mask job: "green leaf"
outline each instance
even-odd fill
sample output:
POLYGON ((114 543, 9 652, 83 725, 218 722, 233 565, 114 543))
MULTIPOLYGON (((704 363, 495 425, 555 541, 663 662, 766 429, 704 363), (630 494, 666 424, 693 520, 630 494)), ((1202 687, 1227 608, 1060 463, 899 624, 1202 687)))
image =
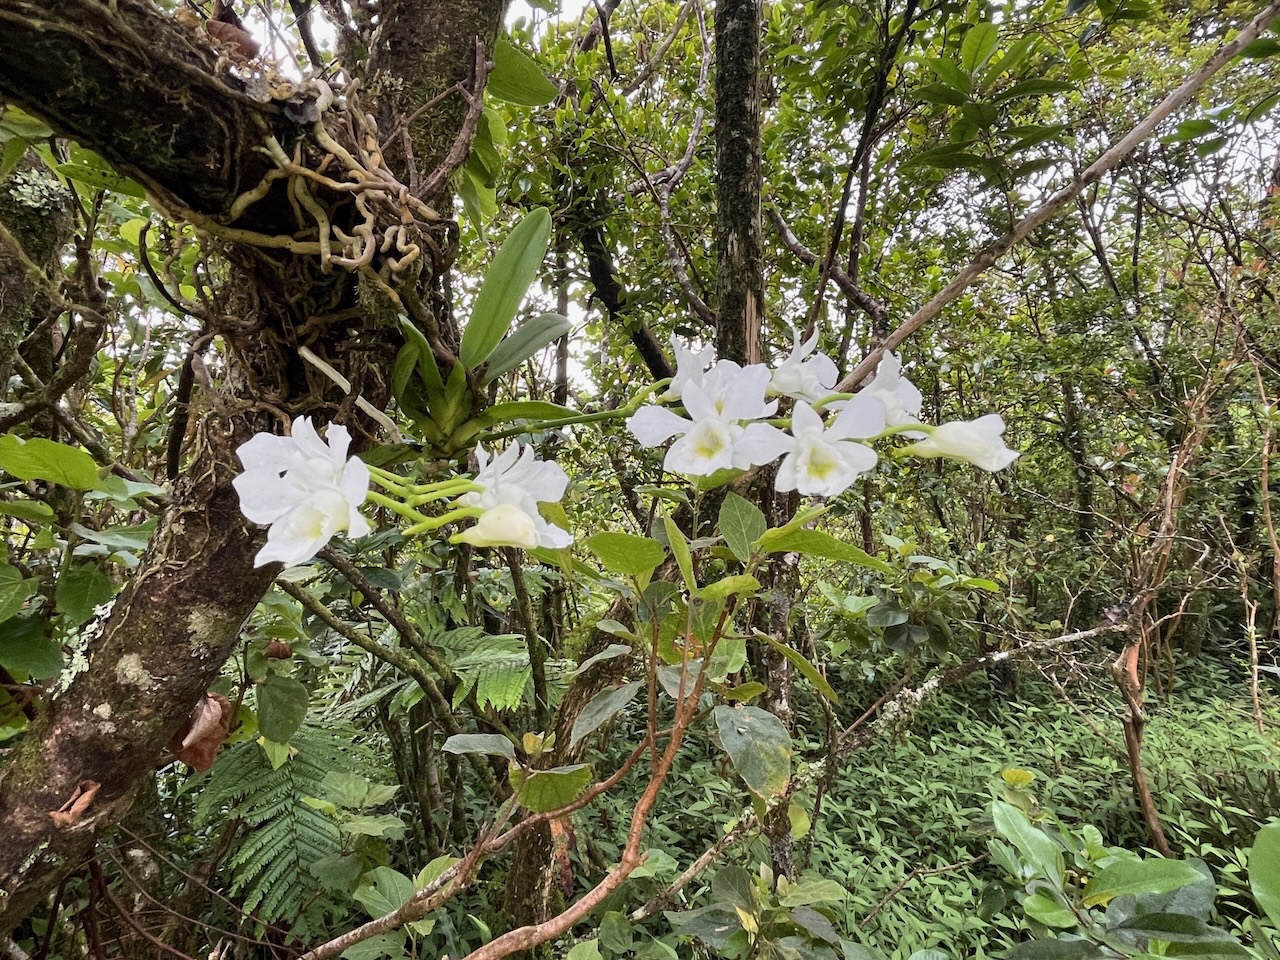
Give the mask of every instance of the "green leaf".
POLYGON ((477 419, 489 425, 507 422, 522 421, 558 420, 579 415, 578 411, 546 401, 513 401, 491 405, 477 419))
POLYGON ((698 596, 704 600, 722 600, 737 594, 753 594, 761 588, 761 583, 752 575, 734 575, 725 577, 707 585, 699 591, 698 596))
POLYGON ((1274 925, 1280 928, 1280 823, 1270 823, 1263 827, 1258 833, 1248 858, 1248 875, 1251 890, 1256 901, 1274 925))
POLYGON ((51 523, 55 518, 54 511, 49 505, 41 501, 29 500, 19 500, 17 501, 0 501, 0 515, 11 516, 28 523, 51 523))
POLYGON ((0 568, 0 624, 19 613, 29 598, 34 595, 40 585, 36 578, 24 578, 17 568, 3 564, 0 568))
POLYGON ((370 937, 355 944, 345 950, 341 955, 342 960, 382 960, 386 958, 393 960, 402 960, 405 956, 406 940, 408 935, 406 931, 399 930, 370 937))
POLYGON ((572 329, 572 321, 558 314, 548 313, 527 320, 513 333, 502 340, 489 356, 483 381, 486 385, 530 358, 556 340, 568 334, 572 329))
POLYGON ((685 536, 673 519, 669 515, 664 514, 664 530, 667 536, 669 545, 676 560, 687 588, 691 591, 697 591, 697 583, 694 574, 689 546, 685 536))
POLYGON ((994 23, 979 23, 970 28, 965 35, 961 45, 960 55, 962 70, 971 75, 988 61, 995 51, 999 40, 999 29, 994 23))
POLYGON ((362 858, 356 854, 331 854, 312 863, 308 868, 308 872, 318 880, 327 890, 345 893, 350 891, 362 872, 363 866, 362 858))
POLYGON ((68 617, 71 626, 80 626, 92 617, 94 608, 108 600, 115 595, 116 588, 109 578, 94 563, 72 566, 59 579, 56 590, 56 609, 68 617))
POLYGON ((1226 931, 1210 926, 1198 918, 1178 913, 1152 913, 1133 917, 1119 924, 1109 927, 1109 932, 1122 931, 1133 936, 1175 943, 1233 942, 1233 938, 1226 931))
POLYGON ((620 532, 601 532, 587 538, 585 544, 607 569, 615 573, 646 580, 666 557, 666 552, 662 545, 653 539, 620 532))
POLYGON ((1056 887, 1061 888, 1064 874, 1063 855, 1061 849, 1046 833, 1034 826, 1023 811, 1003 801, 994 801, 992 805, 992 815, 996 832, 1014 845, 1028 865, 1032 867, 1036 875, 1048 879, 1056 887))
POLYGON ((25 615, 6 619, 0 632, 0 663, 15 677, 42 680, 57 676, 63 668, 64 660, 61 646, 49 637, 49 623, 45 617, 25 615))
POLYGON ((1023 903, 1024 911, 1028 917, 1048 927, 1059 929, 1071 929, 1079 923, 1073 911, 1044 892, 1040 891, 1029 897, 1023 903))
POLYGON ((457 754, 481 754, 505 757, 509 760, 515 760, 515 747, 507 737, 496 734, 458 734, 448 737, 441 748, 446 752, 457 754))
POLYGON ((471 316, 461 339, 460 361, 468 369, 475 369, 486 360, 507 333, 519 307, 539 270, 548 248, 552 225, 550 213, 544 208, 536 208, 519 222, 502 245, 489 268, 475 301, 471 316))
POLYGON ((283 744, 288 743, 305 718, 309 703, 309 693, 304 685, 292 678, 272 674, 262 683, 257 685, 257 716, 260 733, 268 739, 283 744))
POLYGON ((788 908, 815 904, 834 903, 843 903, 849 898, 845 888, 835 880, 815 879, 805 880, 790 886, 778 901, 780 905, 788 908))
POLYGON ((798 651, 786 644, 779 641, 769 634, 756 630, 755 635, 762 639, 787 660, 808 680, 822 696, 835 705, 840 705, 840 698, 836 692, 813 664, 798 651))
POLYGON ((504 38, 499 38, 493 53, 494 65, 487 78, 486 91, 498 99, 525 106, 538 106, 551 102, 558 94, 558 89, 543 73, 531 58, 504 38))
POLYGON ((1050 939, 1028 941, 1017 944, 1005 953, 1006 960, 1094 960, 1103 956, 1102 948, 1088 940, 1072 940, 1050 939))
POLYGON ((721 742, 736 770, 753 792, 766 798, 780 795, 785 791, 790 779, 792 748, 791 739, 786 729, 778 718, 760 708, 719 706, 713 711, 721 742))
POLYGON ((340 822, 339 827, 343 832, 353 835, 361 836, 384 837, 395 840, 402 839, 406 829, 404 821, 392 814, 370 815, 354 816, 340 822))
POLYGON ((609 911, 604 916, 600 925, 599 932, 601 945, 611 952, 617 954, 622 954, 631 950, 634 942, 632 926, 626 915, 618 911, 609 911))
POLYGON ((878 604, 867 611, 866 620, 868 626, 879 629, 883 629, 906 623, 909 618, 908 612, 904 611, 893 601, 885 601, 878 604))
POLYGON ((565 956, 565 960, 602 960, 602 955, 599 948, 600 944, 598 937, 574 944, 565 956))
POLYGON ((570 737, 570 747, 576 747, 581 741, 599 728, 623 709, 645 685, 640 681, 633 681, 615 689, 606 690, 595 696, 586 706, 575 720, 570 737))
POLYGON ((517 796, 521 805, 535 813, 551 811, 564 806, 576 799, 591 782, 592 774, 590 766, 586 763, 543 770, 531 771, 521 784, 517 796))
POLYGON ((734 556, 743 563, 747 563, 750 558, 753 546, 767 531, 767 523, 763 513, 756 506, 737 494, 727 493, 721 506, 719 514, 719 529, 734 556))
POLYGON ((42 480, 81 490, 91 490, 99 485, 98 466, 89 454, 77 448, 42 438, 37 438, 25 441, 13 434, 0 435, 0 469, 22 480, 42 480))
MULTIPOLYGON (((596 664, 625 655, 629 655, 632 651, 632 646, 621 644, 611 644, 603 650, 587 658, 566 674, 566 679, 572 679, 584 673, 596 664)), ((610 627, 616 626, 621 628, 623 633, 618 635, 626 635, 635 636, 625 626, 614 621, 604 620, 597 623, 597 629, 613 634, 614 632, 610 627)))
POLYGON ((413 894, 413 883, 410 878, 386 866, 379 866, 365 874, 360 885, 353 894, 353 898, 375 919, 398 909, 406 903, 413 894))
POLYGON ((1089 907, 1106 903, 1118 896, 1167 893, 1200 880, 1201 875, 1191 864, 1183 861, 1167 859, 1132 860, 1122 859, 1110 865, 1091 878, 1086 889, 1085 906, 1089 907))
POLYGON ((775 531, 770 531, 761 540, 760 546, 768 553, 791 552, 841 562, 846 562, 887 575, 893 575, 894 569, 890 564, 871 555, 854 545, 817 530, 795 529, 776 537, 771 536, 775 531))
POLYGON ((81 162, 77 163, 59 163, 53 168, 66 179, 98 189, 102 189, 141 199, 146 199, 145 189, 137 182, 112 171, 104 165, 81 162))

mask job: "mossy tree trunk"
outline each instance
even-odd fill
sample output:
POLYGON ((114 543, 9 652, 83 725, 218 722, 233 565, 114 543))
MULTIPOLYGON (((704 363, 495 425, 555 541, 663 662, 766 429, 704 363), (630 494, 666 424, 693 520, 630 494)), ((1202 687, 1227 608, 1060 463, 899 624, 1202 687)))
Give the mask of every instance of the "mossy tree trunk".
MULTIPOLYGON (((208 325, 225 346, 227 370, 139 567, 108 615, 84 628, 70 666, 0 774, 0 938, 7 934, 67 872, 79 866, 97 832, 120 821, 140 783, 161 763, 167 740, 183 724, 240 640, 241 628, 279 569, 252 566, 262 535, 243 521, 231 482, 238 467, 233 451, 256 431, 282 429, 278 413, 343 419, 366 446, 374 434, 351 410, 351 399, 311 375, 297 355, 297 330, 309 329, 308 346, 342 372, 374 405, 389 401, 389 373, 400 339, 357 287, 353 273, 320 270, 319 257, 255 244, 248 234, 293 236, 299 229, 282 183, 230 222, 234 199, 261 182, 273 163, 261 147, 271 139, 313 161, 324 154, 295 110, 241 81, 199 31, 188 30, 142 0, 0 0, 0 99, 22 107, 144 185, 158 208, 212 230, 228 269, 208 325), (77 821, 61 827, 51 816, 79 790, 97 791, 77 821)), ((369 37, 370 60, 394 95, 374 106, 385 128, 472 74, 476 49, 491 50, 504 5, 500 0, 418 0, 385 4, 377 37, 369 37)), ((413 127, 412 144, 420 167, 428 170, 455 145, 462 123, 457 104, 447 104, 413 127)), ((338 197, 322 197, 338 223, 355 215, 338 197)), ((435 286, 440 262, 412 282, 435 286)), ((357 76, 366 64, 347 64, 357 76)))

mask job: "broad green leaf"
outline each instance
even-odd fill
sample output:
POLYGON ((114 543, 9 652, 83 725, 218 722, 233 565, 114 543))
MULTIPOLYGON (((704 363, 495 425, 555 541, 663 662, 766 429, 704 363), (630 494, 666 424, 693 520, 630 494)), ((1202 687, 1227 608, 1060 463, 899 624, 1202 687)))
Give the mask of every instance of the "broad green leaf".
POLYGON ((443 855, 433 859, 420 871, 414 881, 415 892, 424 889, 440 877, 453 866, 461 862, 460 858, 447 855, 443 855))
POLYGON ((633 681, 615 689, 606 690, 595 696, 585 707, 575 720, 570 737, 570 748, 575 747, 586 737, 594 732, 620 712, 640 691, 645 685, 640 681, 633 681))
POLYGON ((1063 882, 1064 868, 1062 849, 1048 835, 1033 825, 1023 811, 1003 801, 994 801, 992 805, 992 815, 996 832, 1015 846, 1026 863, 1032 867, 1035 875, 1046 878, 1056 887, 1060 888, 1063 882))
POLYGON ((796 529, 777 537, 769 536, 775 531, 771 531, 762 539, 761 546, 767 553, 792 552, 840 562, 847 562, 888 575, 893 574, 894 569, 890 564, 871 555, 860 548, 821 531, 806 529, 796 529))
POLYGON ((607 911, 601 921, 599 932, 601 945, 611 952, 617 954, 622 954, 631 950, 634 942, 632 926, 626 915, 618 911, 607 911))
POLYGON ((501 341, 489 356, 483 383, 487 384, 514 368, 572 330, 572 321, 558 314, 546 313, 530 319, 522 324, 518 329, 501 341))
POLYGON ((965 72, 972 74, 989 60, 996 49, 999 39, 999 29, 994 23, 979 23, 970 28, 965 35, 961 45, 961 65, 965 72))
POLYGON ((829 903, 842 903, 848 899, 848 894, 845 888, 836 881, 824 879, 803 880, 790 886, 778 901, 782 907, 793 907, 829 903))
POLYGON ((493 52, 494 65, 487 78, 486 91, 498 99, 525 106, 538 106, 551 102, 558 95, 558 89, 543 73, 531 58, 504 38, 499 38, 493 52))
POLYGON ((1280 927, 1280 823, 1270 823, 1263 827, 1258 833, 1248 858, 1248 874, 1251 891, 1259 906, 1275 926, 1280 927))
POLYGON ((312 863, 308 868, 308 872, 318 880, 327 890, 345 893, 349 892, 361 874, 363 867, 363 860, 358 854, 332 854, 312 863))
POLYGON ((716 873, 712 883, 712 897, 716 900, 752 914, 758 912, 758 906, 754 892, 752 875, 741 866, 731 865, 722 868, 716 873))
POLYGON ((1137 860, 1121 859, 1105 868, 1090 880, 1086 889, 1085 906, 1093 906, 1106 903, 1118 896, 1166 893, 1200 880, 1201 875, 1191 864, 1183 861, 1167 859, 1155 859, 1137 860))
POLYGON ((29 500, 19 500, 17 501, 0 501, 0 515, 11 516, 28 523, 51 523, 55 518, 54 511, 49 505, 41 501, 29 500))
POLYGON ((620 532, 602 532, 587 538, 584 543, 610 572, 646 580, 665 558, 666 552, 662 545, 653 539, 620 532))
POLYGON ((757 630, 754 634, 766 642, 778 653, 791 663, 815 688, 828 701, 838 706, 841 700, 836 692, 813 664, 798 651, 768 634, 757 630))
POLYGON ((763 513, 756 506, 737 494, 727 493, 721 506, 719 514, 719 524, 720 532, 735 557, 746 564, 751 556, 753 544, 763 536, 767 529, 767 523, 763 513))
POLYGON ((530 772, 520 785, 517 795, 519 803, 527 809, 535 813, 551 811, 564 806, 576 799, 591 782, 592 772, 589 765, 580 764, 530 772))
POLYGON ((908 612, 904 611, 893 601, 884 601, 867 610, 866 619, 868 626, 879 629, 887 628, 906 623, 909 618, 908 612))
POLYGON ((761 584, 755 577, 750 575, 741 574, 721 578, 701 589, 698 595, 702 600, 721 600, 737 594, 752 594, 761 589, 761 584))
POLYGON ((1078 921, 1073 911, 1044 892, 1040 891, 1029 897, 1023 903, 1024 910, 1028 917, 1046 926, 1058 929, 1069 929, 1075 927, 1078 921))
POLYGON ((115 596, 115 584, 93 563, 72 566, 58 580, 56 591, 56 606, 58 611, 66 615, 71 625, 78 626, 86 622, 92 617, 94 608, 115 596))
POLYGON ((341 955, 342 960, 394 960, 401 960, 407 956, 405 951, 408 933, 405 929, 373 936, 359 942, 346 949, 341 955))
POLYGON ((57 172, 67 179, 97 189, 102 189, 144 200, 146 196, 145 189, 136 181, 116 173, 105 166, 83 162, 77 163, 59 163, 54 166, 57 172))
POLYGON ((1234 942, 1230 934, 1223 930, 1212 927, 1199 918, 1179 913, 1151 913, 1133 917, 1119 924, 1109 927, 1109 931, 1122 931, 1131 935, 1174 943, 1199 943, 1234 942))
POLYGON ((713 711, 721 742, 736 770, 753 792, 766 798, 780 795, 785 791, 790 779, 792 748, 791 739, 786 729, 778 718, 760 708, 719 706, 713 711))
POLYGON ((496 734, 457 734, 446 739, 442 748, 445 752, 457 754, 481 754, 506 757, 509 761, 515 759, 514 745, 504 736, 496 734))
POLYGON ((404 905, 413 894, 413 883, 410 878, 386 866, 379 866, 363 875, 360 885, 352 896, 374 918, 380 917, 395 910, 404 905))
POLYGON ((81 490, 91 490, 99 485, 98 466, 89 454, 77 448, 42 438, 36 438, 25 441, 13 434, 0 435, 0 469, 22 480, 42 480, 81 490))
POLYGON ((24 578, 17 568, 7 565, 0 565, 0 624, 19 613, 29 598, 34 595, 40 585, 36 578, 24 578))
POLYGON ((602 960, 602 955, 599 948, 601 943, 597 937, 574 944, 565 956, 565 960, 602 960))
POLYGON ((49 623, 45 617, 27 615, 9 618, 0 625, 0 664, 17 678, 47 679, 58 675, 63 668, 64 660, 61 646, 49 637, 49 623))
POLYGON ((304 685, 292 678, 271 674, 264 682, 256 686, 258 727, 262 735, 277 743, 287 744, 305 718, 309 703, 309 693, 304 685))
POLYGON ((326 773, 322 782, 323 796, 339 807, 356 808, 362 807, 369 788, 368 782, 364 777, 342 771, 333 770, 326 773))
POLYGON ((1047 939, 1027 941, 1016 944, 1005 953, 1006 960, 1094 960, 1103 956, 1102 948, 1088 940, 1047 939))
POLYGON ((548 248, 552 225, 550 213, 544 208, 537 208, 521 220, 512 231, 495 256, 476 297, 471 316, 461 339, 460 362, 469 370, 475 369, 487 359, 506 334, 526 293, 536 277, 548 248))
POLYGON ((339 822, 339 829, 346 833, 359 836, 384 837, 394 840, 402 839, 407 826, 399 817, 389 814, 367 815, 350 817, 339 822))

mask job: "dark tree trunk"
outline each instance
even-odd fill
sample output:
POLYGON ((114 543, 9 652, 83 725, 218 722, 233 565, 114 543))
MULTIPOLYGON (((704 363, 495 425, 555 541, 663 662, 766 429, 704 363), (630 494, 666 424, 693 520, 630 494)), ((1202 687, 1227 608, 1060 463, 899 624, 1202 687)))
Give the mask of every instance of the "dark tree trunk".
POLYGON ((717 202, 716 236, 717 264, 717 356, 745 363, 758 362, 764 299, 761 210, 761 149, 760 132, 761 98, 760 69, 761 0, 721 0, 715 11, 716 101, 715 118, 717 202))

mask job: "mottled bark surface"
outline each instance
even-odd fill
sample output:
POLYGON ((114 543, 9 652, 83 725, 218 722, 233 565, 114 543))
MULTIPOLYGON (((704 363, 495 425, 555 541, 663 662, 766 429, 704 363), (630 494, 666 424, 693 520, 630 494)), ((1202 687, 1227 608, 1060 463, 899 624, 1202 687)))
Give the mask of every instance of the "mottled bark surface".
POLYGON ((722 0, 716 7, 714 28, 716 65, 715 128, 716 152, 717 356, 745 363, 758 362, 764 297, 761 212, 760 67, 761 0, 722 0))
MULTIPOLYGON (((318 258, 242 244, 229 234, 222 248, 229 274, 210 325, 226 348, 227 373, 139 569, 106 617, 85 627, 68 670, 0 774, 0 937, 14 928, 67 871, 78 867, 96 832, 120 820, 137 786, 163 758, 166 743, 207 689, 238 642, 242 625, 270 583, 276 568, 255 569, 252 561, 263 535, 244 523, 230 482, 236 472, 235 448, 258 430, 282 427, 272 410, 343 418, 368 443, 368 429, 350 418, 350 402, 297 358, 298 330, 308 330, 306 344, 345 373, 367 399, 383 405, 397 338, 381 327, 380 310, 360 312, 355 278, 341 271, 321 272, 318 258), (90 780, 101 785, 77 820, 61 825, 50 816, 90 780)), ((259 149, 271 136, 287 147, 311 134, 286 113, 289 89, 264 90, 240 75, 199 32, 182 27, 142 0, 0 0, 0 98, 27 110, 143 183, 169 211, 220 220, 239 194, 259 183, 271 162, 259 149)), ((477 36, 491 47, 504 5, 496 0, 387 4, 374 58, 388 88, 407 93, 382 105, 388 122, 471 73, 477 36)), ((299 230, 281 185, 234 226, 290 236, 299 230)), ((461 114, 450 108, 415 140, 423 157, 443 156, 457 138, 461 114)), ((338 218, 345 213, 335 198, 326 198, 338 218)))

